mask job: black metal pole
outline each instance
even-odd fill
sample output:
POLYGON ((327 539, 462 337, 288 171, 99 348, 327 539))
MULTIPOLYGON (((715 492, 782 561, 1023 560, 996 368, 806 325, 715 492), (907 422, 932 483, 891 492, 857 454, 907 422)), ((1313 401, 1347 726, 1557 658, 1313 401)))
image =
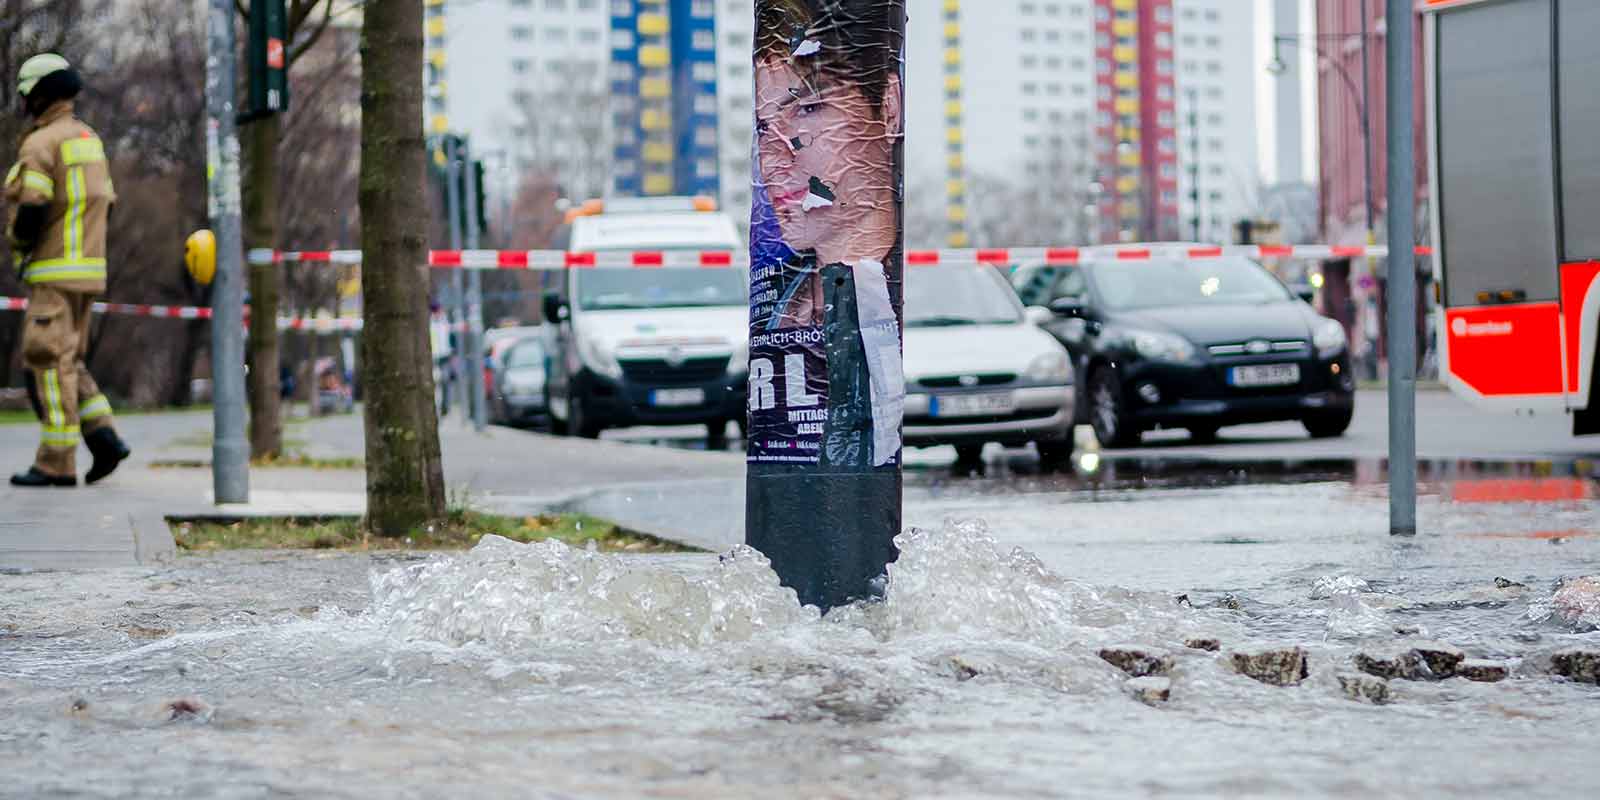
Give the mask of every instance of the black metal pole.
POLYGON ((826 609, 882 594, 900 526, 902 482, 900 436, 904 389, 901 355, 903 48, 906 14, 903 0, 758 0, 755 6, 756 125, 758 140, 753 171, 757 177, 751 225, 750 356, 746 542, 766 555, 783 583, 796 591, 801 602, 826 609))

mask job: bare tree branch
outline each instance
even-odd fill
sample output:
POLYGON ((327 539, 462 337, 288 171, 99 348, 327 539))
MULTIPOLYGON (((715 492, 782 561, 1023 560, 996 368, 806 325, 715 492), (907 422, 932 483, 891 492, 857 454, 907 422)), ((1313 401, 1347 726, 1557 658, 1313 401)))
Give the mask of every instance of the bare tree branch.
MULTIPOLYGON (((334 0, 322 0, 324 12, 321 20, 306 39, 293 47, 289 56, 288 62, 290 66, 315 45, 329 26, 333 12, 334 0)), ((301 22, 305 21, 303 16, 300 21, 295 23, 290 29, 290 39, 293 40, 301 22)), ((307 5, 306 13, 308 16, 313 6, 307 5)))

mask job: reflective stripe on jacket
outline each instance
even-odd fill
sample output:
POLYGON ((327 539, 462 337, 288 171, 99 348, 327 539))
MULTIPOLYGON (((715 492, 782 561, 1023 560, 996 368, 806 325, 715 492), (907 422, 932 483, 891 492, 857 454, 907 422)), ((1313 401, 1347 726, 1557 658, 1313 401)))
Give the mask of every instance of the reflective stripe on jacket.
POLYGON ((28 283, 71 283, 77 290, 103 292, 106 278, 106 238, 107 216, 115 194, 103 145, 92 129, 73 116, 73 103, 64 100, 49 107, 24 137, 17 162, 8 170, 4 189, 9 208, 6 232, 14 249, 18 245, 11 231, 20 205, 48 205, 48 221, 27 257, 23 278, 28 283))

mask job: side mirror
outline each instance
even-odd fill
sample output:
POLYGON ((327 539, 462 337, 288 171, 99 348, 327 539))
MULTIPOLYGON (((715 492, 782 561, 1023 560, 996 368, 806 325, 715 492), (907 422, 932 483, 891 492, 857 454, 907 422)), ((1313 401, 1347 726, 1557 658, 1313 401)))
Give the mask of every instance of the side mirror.
POLYGON ((1071 317, 1081 317, 1085 315, 1087 306, 1080 297, 1063 297, 1052 301, 1049 305, 1049 310, 1055 315, 1071 317))
POLYGON ((1315 288, 1308 284, 1300 284, 1293 287, 1294 294, 1300 299, 1309 304, 1314 303, 1315 293, 1315 288))
POLYGON ((1025 308, 1024 317, 1027 322, 1036 326, 1043 326, 1051 322, 1055 316, 1051 309, 1040 306, 1029 306, 1025 308))
POLYGON ((567 307, 557 292, 546 292, 543 296, 543 313, 546 321, 552 323, 560 322, 567 317, 567 307))

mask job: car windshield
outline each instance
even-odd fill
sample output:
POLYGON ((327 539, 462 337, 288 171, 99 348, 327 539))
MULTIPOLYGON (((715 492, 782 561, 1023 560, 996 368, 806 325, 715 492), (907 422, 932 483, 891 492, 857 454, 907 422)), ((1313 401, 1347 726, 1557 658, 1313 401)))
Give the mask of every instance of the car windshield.
POLYGON ((583 270, 575 275, 578 306, 586 310, 647 309, 660 308, 691 307, 744 306, 749 302, 743 271, 738 269, 636 269, 619 268, 583 270))
POLYGON ((993 266, 970 264, 966 265, 912 266, 905 268, 904 314, 906 327, 925 327, 1015 323, 1021 320, 1021 308, 1009 285, 993 266))
POLYGON ((507 356, 507 367, 510 368, 543 366, 544 360, 543 348, 536 342, 523 342, 516 345, 507 356))
POLYGON ((1182 306, 1210 306, 1288 302, 1294 298, 1277 279, 1253 262, 1240 258, 1209 258, 1205 259, 1162 259, 1146 262, 1109 263, 1092 265, 1088 270, 1100 297, 1107 306, 1114 309, 1131 309, 1182 306))

